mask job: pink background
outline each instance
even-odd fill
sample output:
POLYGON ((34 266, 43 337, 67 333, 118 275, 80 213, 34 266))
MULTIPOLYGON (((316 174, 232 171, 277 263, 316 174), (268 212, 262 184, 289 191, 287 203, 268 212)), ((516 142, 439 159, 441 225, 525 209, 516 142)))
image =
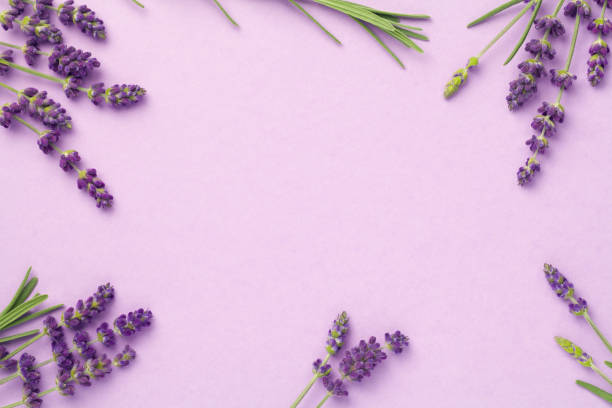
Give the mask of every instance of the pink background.
MULTIPOLYGON (((97 109, 85 100, 67 101, 57 86, 15 72, 7 79, 12 85, 46 87, 72 113, 75 128, 60 145, 79 149, 87 165, 96 167, 116 198, 116 208, 102 213, 57 165, 57 156, 45 157, 38 151, 32 133, 17 125, 0 136, 2 207, 0 215, 1 299, 8 298, 29 264, 41 280, 40 290, 67 304, 90 294, 99 283, 113 281, 119 296, 105 318, 145 305, 156 313, 155 327, 132 342, 140 357, 135 365, 67 401, 56 395, 47 398, 48 406, 129 407, 287 407, 310 378, 310 363, 322 354, 326 333, 337 312, 347 310, 352 320, 349 342, 399 328, 413 339, 409 353, 386 361, 365 383, 352 385, 348 401, 329 401, 328 407, 540 407, 607 406, 574 384, 577 378, 603 385, 596 375, 579 366, 554 345, 553 336, 562 334, 580 344, 600 362, 611 357, 582 320, 573 317, 549 289, 541 272, 543 261, 554 263, 574 281, 603 331, 612 336, 610 281, 612 139, 608 132, 610 77, 595 91, 584 81, 588 45, 595 36, 582 30, 573 68, 581 79, 564 100, 567 116, 533 187, 517 188, 514 173, 528 155, 529 122, 541 99, 552 100, 556 91, 543 80, 539 98, 514 115, 507 111, 504 98, 523 51, 509 67, 500 66, 520 33, 514 31, 489 53, 462 93, 450 103, 441 97, 445 81, 509 19, 508 14, 470 32, 464 25, 496 2, 486 0, 425 2, 390 0, 377 4, 381 9, 430 13, 435 19, 422 25, 431 39, 422 56, 389 42, 408 66, 405 72, 353 21, 319 6, 305 5, 345 43, 339 48, 285 1, 223 1, 242 28, 234 30, 208 0, 148 1, 144 11, 125 0, 90 4, 106 21, 110 35, 107 43, 95 43, 72 29, 64 29, 68 42, 93 51, 104 64, 99 77, 108 82, 137 82, 149 90, 145 103, 128 111, 97 109)), ((12 402, 20 394, 16 383, 0 391, 0 404, 12 402)), ((302 406, 312 408, 324 393, 317 384, 302 406)), ((561 56, 552 66, 561 66, 569 41, 568 35, 556 44, 561 56)), ((41 358, 48 356, 48 343, 34 349, 41 358)), ((52 382, 53 368, 42 372, 52 382)))

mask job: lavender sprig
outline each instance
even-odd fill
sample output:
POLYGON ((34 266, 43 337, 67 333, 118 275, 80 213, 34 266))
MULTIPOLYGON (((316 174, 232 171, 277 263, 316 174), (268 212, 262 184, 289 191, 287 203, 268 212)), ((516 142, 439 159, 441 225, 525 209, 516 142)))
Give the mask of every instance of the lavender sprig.
POLYGON ((593 359, 589 354, 585 352, 578 346, 569 340, 559 336, 555 336, 555 340, 560 347, 564 350, 571 356, 577 360, 582 366, 589 368, 595 372, 603 378, 607 382, 612 385, 612 379, 605 375, 598 366, 594 363, 593 359))

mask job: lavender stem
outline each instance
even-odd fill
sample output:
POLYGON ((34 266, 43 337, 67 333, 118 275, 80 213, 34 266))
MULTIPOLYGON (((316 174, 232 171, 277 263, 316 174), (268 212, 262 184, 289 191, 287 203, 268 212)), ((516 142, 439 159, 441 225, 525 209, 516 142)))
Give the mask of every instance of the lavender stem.
POLYGON ((535 2, 535 0, 532 0, 497 34, 491 42, 487 44, 483 50, 478 54, 476 58, 480 59, 500 38, 508 32, 533 5, 535 2))
POLYGON ((332 395, 329 391, 324 398, 317 404, 316 408, 318 408, 322 407, 325 403, 332 395))
MULTIPOLYGON (((57 391, 58 389, 57 387, 53 387, 38 394, 36 395, 40 398, 53 392, 57 391)), ((2 408, 13 408, 18 407, 25 404, 25 400, 23 400, 1 407, 2 408)))
MULTIPOLYGON (((319 377, 319 373, 315 373, 313 377, 306 387, 304 389, 299 395, 290 408, 296 408, 301 401, 302 401, 305 396, 310 390, 319 377)), ((326 364, 330 358, 331 354, 328 353, 322 363, 322 365, 326 364)))
POLYGON ((593 329, 598 336, 602 341, 608 350, 612 353, 612 346, 603 334, 598 328, 593 321, 587 311, 583 314, 585 319, 593 329))
POLYGON ((574 53, 580 25, 580 17, 581 19, 580 13, 576 13, 576 19, 575 23, 574 30, 572 37, 569 54, 566 63, 564 70, 568 72, 573 58, 574 53))
POLYGON ((3 358, 0 361, 4 361, 9 359, 13 357, 17 354, 25 349, 43 337, 46 333, 42 332, 41 333, 34 337, 30 339, 26 342, 21 345, 3 358))
POLYGON ((49 75, 43 73, 18 64, 13 63, 1 58, 0 59, 0 64, 6 65, 15 69, 46 79, 63 85, 66 80, 59 78, 49 75))

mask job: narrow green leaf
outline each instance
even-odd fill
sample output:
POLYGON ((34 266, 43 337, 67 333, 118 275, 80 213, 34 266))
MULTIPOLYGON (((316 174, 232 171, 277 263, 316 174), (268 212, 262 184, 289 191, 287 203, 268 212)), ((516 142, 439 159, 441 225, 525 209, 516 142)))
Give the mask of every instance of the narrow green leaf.
POLYGON ((392 12, 380 10, 357 3, 345 0, 336 0, 343 3, 352 5, 360 7, 380 16, 389 19, 389 17, 396 19, 397 18, 413 19, 422 20, 430 19, 431 17, 429 15, 419 14, 409 14, 392 12))
POLYGON ((468 24, 467 28, 470 28, 481 23, 503 11, 523 1, 524 0, 511 0, 492 10, 480 17, 468 24))
POLYGON ((0 361, 5 361, 13 357, 23 350, 28 347, 32 344, 37 341, 45 335, 44 333, 39 333, 39 334, 34 337, 33 337, 15 349, 10 353, 3 357, 0 361))
POLYGON ((4 328, 8 329, 22 324, 37 318, 53 312, 63 307, 63 304, 59 304, 34 313, 24 315, 19 319, 11 323, 4 328))
POLYGON ((340 44, 342 43, 330 32, 318 21, 309 13, 302 7, 296 2, 294 0, 290 0, 288 1, 292 4, 305 15, 312 21, 322 30, 337 43, 340 44))
POLYGON ((422 31, 423 29, 419 27, 411 26, 399 23, 400 22, 395 22, 393 23, 396 27, 414 31, 422 31))
POLYGON ((612 362, 608 361, 604 361, 605 365, 611 368, 612 368, 612 362))
POLYGON ((142 8, 145 8, 143 4, 136 0, 132 0, 135 4, 142 8))
POLYGON ((36 287, 38 283, 38 278, 34 277, 34 278, 30 279, 21 292, 16 302, 15 301, 15 306, 17 306, 21 304, 27 300, 30 296, 36 287))
POLYGON ((586 389, 592 393, 610 403, 612 403, 612 394, 609 393, 591 384, 584 382, 580 380, 576 380, 576 383, 580 386, 586 389))
POLYGON ((353 17, 352 18, 362 27, 391 55, 397 62, 401 67, 405 69, 404 65, 397 55, 382 41, 379 36, 375 33, 367 26, 361 21, 353 17))
POLYGON ((505 66, 511 61, 522 46, 526 39, 535 20, 542 3, 542 0, 538 0, 535 6, 529 21, 521 37, 513 50, 508 58, 504 63, 505 66))
POLYGON ((0 317, 0 331, 5 329, 13 322, 18 319, 31 309, 36 306, 45 301, 48 297, 46 294, 41 296, 35 296, 30 300, 14 308, 4 316, 0 317))
POLYGON ((400 31, 405 35, 409 37, 415 38, 424 41, 429 41, 429 38, 426 36, 419 33, 416 33, 410 30, 406 29, 400 28, 400 31))
POLYGON ((225 16, 234 26, 239 27, 238 23, 235 21, 223 7, 218 0, 213 0, 217 6, 222 12, 225 16))
POLYGON ((1 338, 0 339, 0 344, 9 342, 23 338, 28 337, 35 335, 36 335, 41 331, 37 330, 32 330, 30 331, 29 331, 14 335, 1 338))
POLYGON ((356 18, 364 22, 369 23, 383 30, 395 31, 395 28, 391 22, 375 14, 368 10, 363 6, 338 0, 313 0, 315 2, 356 18))
POLYGON ((15 293, 14 297, 4 310, 0 313, 0 318, 10 311, 13 307, 19 296, 24 287, 28 281, 31 271, 32 267, 30 266, 27 271, 23 280, 19 287, 15 293))
POLYGON ((406 46, 415 50, 420 53, 423 53, 423 51, 416 43, 406 36, 403 32, 403 30, 397 30, 392 32, 388 32, 386 33, 401 42, 406 46))

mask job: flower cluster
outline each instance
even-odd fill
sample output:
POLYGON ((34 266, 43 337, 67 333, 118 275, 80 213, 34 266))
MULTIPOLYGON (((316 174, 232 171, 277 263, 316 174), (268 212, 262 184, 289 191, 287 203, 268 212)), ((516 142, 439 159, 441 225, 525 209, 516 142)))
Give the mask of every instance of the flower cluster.
POLYGON ((76 26, 85 34, 95 39, 106 39, 106 30, 103 21, 97 17, 95 12, 85 5, 75 5, 73 0, 67 0, 60 4, 56 10, 61 23, 67 26, 72 25, 76 26))
POLYGON ((65 340, 63 328, 54 317, 50 316, 43 321, 44 327, 43 332, 49 336, 51 340, 52 356, 57 365, 60 370, 71 370, 75 363, 75 358, 68 346, 65 340))
POLYGON ((23 353, 19 360, 18 367, 18 374, 23 382, 23 403, 29 408, 37 408, 41 406, 42 400, 38 395, 40 391, 39 387, 41 379, 41 375, 39 371, 36 367, 36 358, 27 353, 23 353))
POLYGON ((17 365, 17 361, 13 359, 7 359, 8 354, 9 356, 9 351, 2 345, 0 345, 0 368, 2 368, 10 370, 14 369, 17 365))
POLYGON ((49 55, 49 68, 53 71, 63 76, 70 76, 76 78, 85 78, 94 69, 100 67, 100 62, 95 58, 93 58, 91 52, 86 52, 71 46, 67 46, 64 44, 60 44, 55 46, 49 55))
POLYGON ((334 321, 328 333, 328 338, 326 344, 326 349, 329 354, 334 355, 341 349, 344 344, 346 335, 349 329, 349 320, 348 316, 346 312, 341 312, 334 321))
POLYGON ((136 354, 135 350, 128 345, 126 345, 122 351, 116 355, 112 361, 113 365, 117 367, 122 368, 126 367, 136 358, 136 354))
POLYGON ((33 118, 41 120, 44 125, 54 130, 67 130, 72 128, 72 119, 65 109, 59 103, 48 97, 48 93, 44 90, 39 92, 36 88, 30 87, 23 90, 18 93, 17 102, 21 107, 23 111, 28 113, 33 118))
POLYGON ((123 337, 128 337, 145 328, 150 326, 153 318, 152 312, 141 308, 133 312, 128 313, 127 315, 123 314, 114 320, 114 324, 115 332, 123 337))
POLYGON ((114 287, 108 283, 107 284, 99 286, 96 292, 85 300, 78 300, 76 306, 68 308, 62 315, 62 321, 63 325, 75 330, 90 322, 92 319, 105 310, 106 306, 114 299, 114 287))
POLYGON ((371 373, 387 356, 373 335, 368 341, 361 340, 358 346, 352 348, 346 352, 340 364, 339 369, 343 378, 347 378, 352 381, 360 382, 364 377, 370 377, 371 373))
POLYGON ((604 70, 608 63, 607 57, 610 51, 608 44, 601 38, 599 38, 593 42, 589 48, 589 53, 591 56, 588 61, 588 67, 587 76, 589 81, 592 86, 596 86, 603 80, 604 74, 604 70))
POLYGON ((564 300, 569 302, 569 311, 574 314, 579 316, 584 315, 588 310, 587 302, 582 297, 575 298, 575 292, 574 285, 561 273, 553 266, 549 264, 544 264, 544 273, 551 288, 558 296, 564 300))

